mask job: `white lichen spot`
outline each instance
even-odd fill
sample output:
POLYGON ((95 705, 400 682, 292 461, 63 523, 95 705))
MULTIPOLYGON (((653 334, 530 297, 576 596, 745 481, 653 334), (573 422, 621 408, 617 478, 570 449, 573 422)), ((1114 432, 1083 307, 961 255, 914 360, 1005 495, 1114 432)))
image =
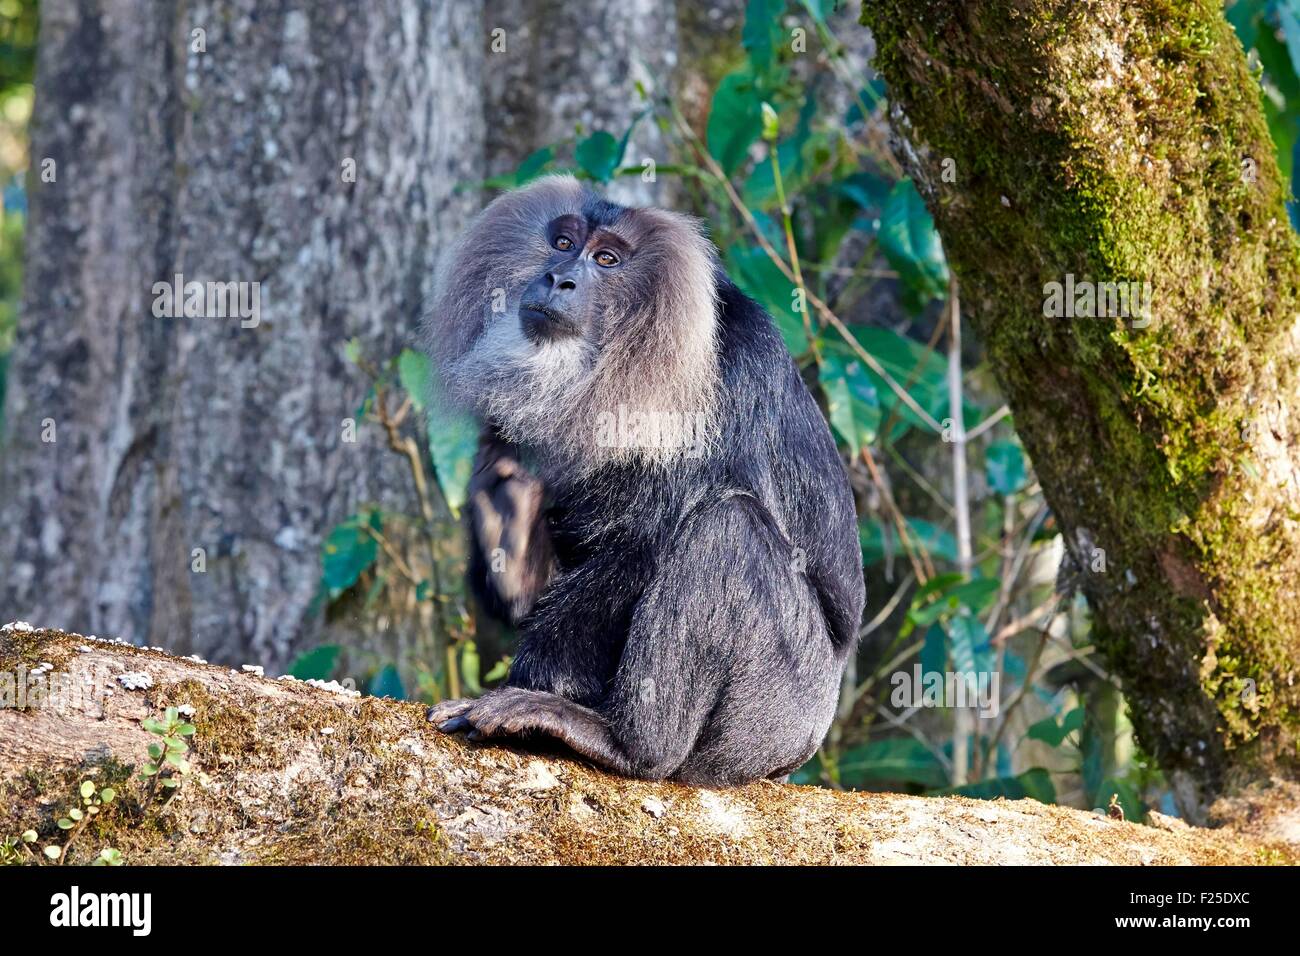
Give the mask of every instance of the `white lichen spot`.
POLYGON ((128 672, 117 676, 118 681, 126 690, 146 690, 152 687, 153 681, 150 675, 145 672, 142 671, 138 672, 128 672))

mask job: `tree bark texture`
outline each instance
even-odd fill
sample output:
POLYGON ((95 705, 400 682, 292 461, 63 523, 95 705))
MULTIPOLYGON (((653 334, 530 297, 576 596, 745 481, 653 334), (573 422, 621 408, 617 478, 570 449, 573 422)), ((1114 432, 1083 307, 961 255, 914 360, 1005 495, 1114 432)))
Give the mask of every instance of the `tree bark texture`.
POLYGON ((862 14, 878 45, 876 64, 888 81, 901 153, 931 207, 962 290, 1094 611, 1096 641, 1123 684, 1142 743, 1169 773, 1185 813, 1201 821, 1214 798, 1253 781, 1296 775, 1300 710, 1300 441, 1297 405, 1297 249, 1255 79, 1218 3, 973 0, 959 5, 895 0, 866 3, 862 14), (1049 282, 1063 283, 1073 281, 1151 283, 1151 323, 1114 318, 1052 318, 1045 305, 1049 282))

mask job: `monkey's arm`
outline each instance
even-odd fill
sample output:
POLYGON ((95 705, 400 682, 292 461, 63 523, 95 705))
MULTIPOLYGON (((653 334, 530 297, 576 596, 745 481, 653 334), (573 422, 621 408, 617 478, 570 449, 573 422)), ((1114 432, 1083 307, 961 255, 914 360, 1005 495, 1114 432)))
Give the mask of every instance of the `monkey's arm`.
POLYGON ((513 625, 528 614, 553 574, 554 558, 543 512, 544 492, 543 483, 522 466, 517 449, 500 438, 489 426, 482 433, 468 492, 470 536, 469 579, 478 599, 490 614, 513 625))

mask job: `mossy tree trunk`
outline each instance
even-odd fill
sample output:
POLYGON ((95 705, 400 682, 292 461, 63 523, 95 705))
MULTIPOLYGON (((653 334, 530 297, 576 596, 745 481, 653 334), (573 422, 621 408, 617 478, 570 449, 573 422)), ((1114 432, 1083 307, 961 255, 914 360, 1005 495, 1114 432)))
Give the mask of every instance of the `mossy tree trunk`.
POLYGON ((1170 775, 1184 811, 1203 820, 1211 800, 1256 780, 1296 774, 1300 703, 1300 422, 1292 417, 1297 388, 1297 248, 1255 78, 1218 4, 1205 0, 1079 3, 1074 0, 969 0, 963 3, 895 0, 864 4, 863 22, 873 30, 911 172, 934 214, 977 331, 982 337, 1093 609, 1097 644, 1123 681, 1140 739, 1170 775), (1046 317, 1045 286, 1074 282, 1150 282, 1151 319, 1046 317))

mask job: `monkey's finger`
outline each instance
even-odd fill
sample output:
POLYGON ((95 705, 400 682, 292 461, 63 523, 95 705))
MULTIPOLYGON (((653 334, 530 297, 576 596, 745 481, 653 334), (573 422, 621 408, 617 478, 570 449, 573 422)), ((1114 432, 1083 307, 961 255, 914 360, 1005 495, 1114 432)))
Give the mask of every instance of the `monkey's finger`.
POLYGON ((451 734, 457 733, 469 729, 473 730, 473 724, 466 718, 462 716, 450 719, 439 724, 437 729, 442 733, 451 734))

